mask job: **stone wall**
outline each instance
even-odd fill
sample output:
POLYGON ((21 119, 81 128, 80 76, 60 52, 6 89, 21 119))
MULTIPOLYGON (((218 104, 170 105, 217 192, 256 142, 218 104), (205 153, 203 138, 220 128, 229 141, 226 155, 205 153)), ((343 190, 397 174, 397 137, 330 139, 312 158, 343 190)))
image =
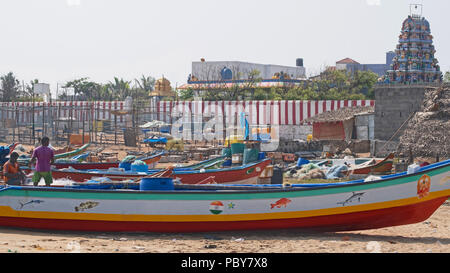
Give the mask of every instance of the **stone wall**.
POLYGON ((381 158, 386 156, 393 152, 395 153, 400 142, 396 141, 388 141, 378 140, 374 140, 370 142, 370 149, 371 155, 377 157, 381 158))
POLYGON ((287 153, 304 152, 308 151, 311 152, 320 152, 319 155, 323 151, 336 152, 337 149, 343 152, 347 147, 354 153, 369 153, 371 148, 371 140, 353 140, 349 141, 339 140, 323 140, 319 141, 313 141, 309 143, 302 141, 280 141, 280 145, 276 151, 281 152, 287 153))
POLYGON ((404 127, 397 132, 397 131, 410 116, 416 111, 420 110, 424 98, 424 94, 428 86, 422 85, 407 86, 399 85, 380 85, 375 90, 375 139, 384 140, 389 140, 395 134, 396 134, 392 140, 398 140, 404 128, 404 127))
POLYGON ((279 125, 279 134, 280 140, 284 141, 285 140, 289 141, 296 140, 302 140, 306 141, 309 134, 312 134, 312 125, 279 125))

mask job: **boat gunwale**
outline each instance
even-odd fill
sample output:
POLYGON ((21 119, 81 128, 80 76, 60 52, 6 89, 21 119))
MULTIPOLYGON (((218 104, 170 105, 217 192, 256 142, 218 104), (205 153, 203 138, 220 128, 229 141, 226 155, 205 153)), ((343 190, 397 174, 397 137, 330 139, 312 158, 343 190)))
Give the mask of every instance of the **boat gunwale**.
MULTIPOLYGON (((52 191, 57 192, 95 193, 118 194, 171 194, 169 195, 178 194, 198 194, 202 195, 207 194, 255 194, 278 193, 284 193, 297 192, 312 191, 360 186, 372 185, 384 183, 401 178, 406 178, 422 174, 433 172, 450 166, 450 159, 439 163, 442 163, 432 167, 426 166, 425 169, 409 174, 399 174, 383 179, 373 181, 349 183, 350 181, 340 183, 336 183, 336 185, 328 186, 306 187, 295 187, 265 188, 260 188, 253 190, 230 190, 232 189, 210 191, 202 190, 170 190, 172 191, 164 190, 141 190, 119 189, 94 189, 62 187, 45 187, 23 186, 13 186, 0 188, 0 197, 2 196, 1 192, 7 189, 14 190, 41 191, 48 192, 52 191)), ((407 184, 411 182, 403 182, 407 184)), ((231 183, 227 185, 233 186, 231 183)))

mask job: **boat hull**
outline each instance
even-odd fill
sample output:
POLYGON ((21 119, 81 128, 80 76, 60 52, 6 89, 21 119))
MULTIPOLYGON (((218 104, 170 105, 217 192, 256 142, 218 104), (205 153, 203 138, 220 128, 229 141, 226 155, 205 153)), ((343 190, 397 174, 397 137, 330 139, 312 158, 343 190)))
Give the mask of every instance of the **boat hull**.
POLYGON ((434 165, 412 174, 389 175, 380 180, 367 182, 355 181, 339 183, 332 186, 317 186, 295 185, 288 188, 273 186, 249 186, 254 190, 230 190, 231 185, 224 186, 224 190, 139 191, 135 190, 98 190, 69 187, 13 187, 0 189, 0 226, 66 230, 131 232, 199 232, 232 230, 285 229, 292 228, 323 231, 345 231, 371 229, 417 223, 428 219, 450 195, 450 160, 443 164, 434 165))
POLYGON ((363 230, 372 229, 419 223, 426 220, 445 202, 448 197, 443 197, 418 204, 378 210, 336 215, 300 218, 247 221, 199 222, 185 222, 181 223, 167 222, 104 221, 92 220, 71 220, 34 218, 0 217, 0 225, 11 227, 55 230, 78 231, 109 232, 169 232, 173 233, 182 232, 204 232, 246 230, 300 229, 310 231, 329 232, 363 230))

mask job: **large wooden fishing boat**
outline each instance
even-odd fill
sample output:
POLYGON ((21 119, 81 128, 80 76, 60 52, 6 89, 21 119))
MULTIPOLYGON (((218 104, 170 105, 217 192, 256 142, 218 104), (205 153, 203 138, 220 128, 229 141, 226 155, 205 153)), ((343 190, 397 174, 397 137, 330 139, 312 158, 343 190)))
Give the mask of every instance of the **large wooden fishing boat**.
POLYGON ((45 229, 86 231, 143 232, 197 232, 238 230, 301 228, 306 230, 341 231, 371 229, 416 223, 426 220, 450 197, 450 160, 442 162, 424 167, 412 174, 403 173, 384 176, 380 180, 367 182, 361 180, 322 185, 305 185, 299 184, 286 187, 279 185, 248 185, 244 186, 222 185, 206 185, 188 188, 166 190, 83 189, 76 185, 61 187, 49 187, 13 186, 0 188, 0 226, 45 229))
MULTIPOLYGON (((257 179, 266 166, 270 164, 270 159, 266 159, 244 165, 225 168, 218 168, 208 169, 208 165, 198 165, 204 167, 197 167, 193 168, 187 167, 175 168, 168 172, 169 176, 186 184, 193 184, 202 183, 205 181, 209 181, 213 183, 241 183, 256 184, 257 179)), ((77 182, 84 182, 99 177, 106 177, 112 180, 139 179, 156 173, 166 171, 163 169, 150 170, 146 172, 139 172, 115 170, 86 170, 62 169, 60 170, 52 170, 52 175, 54 179, 61 179, 65 178, 77 182)), ((210 166, 214 166, 215 164, 211 162, 210 166)))

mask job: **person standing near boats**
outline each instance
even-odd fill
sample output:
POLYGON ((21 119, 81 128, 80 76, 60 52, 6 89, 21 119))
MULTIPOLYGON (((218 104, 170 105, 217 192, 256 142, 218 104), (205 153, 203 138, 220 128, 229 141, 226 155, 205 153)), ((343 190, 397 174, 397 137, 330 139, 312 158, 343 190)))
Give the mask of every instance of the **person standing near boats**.
POLYGON ((11 153, 9 161, 6 162, 3 167, 3 171, 4 181, 9 185, 22 185, 25 183, 26 177, 22 170, 21 170, 19 165, 17 161, 19 154, 16 152, 12 152, 14 153, 11 153))
POLYGON ((48 137, 43 137, 41 141, 42 145, 35 149, 34 149, 32 157, 30 163, 30 168, 33 164, 37 160, 35 171, 34 175, 33 175, 32 179, 34 186, 37 186, 42 178, 44 178, 46 186, 50 186, 53 182, 51 170, 51 165, 54 164, 54 154, 53 150, 49 146, 49 142, 50 142, 48 137))

